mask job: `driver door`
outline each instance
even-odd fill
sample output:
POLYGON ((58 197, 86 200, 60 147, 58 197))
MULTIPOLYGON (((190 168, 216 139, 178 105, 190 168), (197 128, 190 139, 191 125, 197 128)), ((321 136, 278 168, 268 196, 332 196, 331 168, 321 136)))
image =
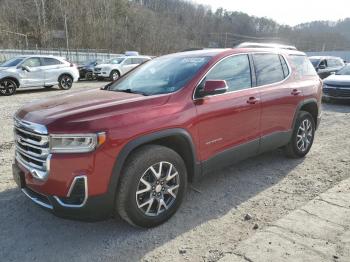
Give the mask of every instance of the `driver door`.
POLYGON ((27 59, 21 64, 17 70, 19 70, 19 75, 21 79, 22 84, 21 82, 22 87, 23 87, 44 86, 45 78, 45 74, 41 63, 41 59, 38 57, 32 57, 27 59), (24 67, 28 67, 28 70, 25 70, 24 67))
POLYGON ((200 154, 201 158, 204 162, 204 167, 205 173, 212 171, 212 167, 226 165, 256 154, 258 150, 260 135, 260 120, 261 114, 260 95, 258 89, 253 89, 250 61, 248 55, 237 55, 224 59, 215 65, 197 88, 195 96, 195 102, 198 118, 197 125, 200 144, 200 154), (228 86, 228 91, 220 95, 207 96, 202 98, 198 96, 199 91, 203 86, 206 80, 225 80, 228 86))

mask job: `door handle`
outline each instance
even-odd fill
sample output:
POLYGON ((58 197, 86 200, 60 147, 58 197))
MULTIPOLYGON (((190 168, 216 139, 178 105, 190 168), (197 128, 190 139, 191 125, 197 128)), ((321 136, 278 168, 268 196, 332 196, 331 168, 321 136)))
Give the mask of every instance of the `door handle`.
POLYGON ((250 97, 247 101, 248 104, 255 104, 260 101, 259 100, 259 99, 254 97, 250 97))
POLYGON ((290 93, 295 96, 302 94, 301 93, 301 91, 297 89, 292 89, 294 90, 290 93))

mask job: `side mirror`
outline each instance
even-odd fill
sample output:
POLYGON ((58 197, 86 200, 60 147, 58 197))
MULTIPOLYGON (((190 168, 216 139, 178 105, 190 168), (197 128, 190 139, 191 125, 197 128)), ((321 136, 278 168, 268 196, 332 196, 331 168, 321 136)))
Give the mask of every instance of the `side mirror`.
POLYGON ((203 97, 211 95, 215 95, 222 94, 226 92, 227 92, 228 88, 227 84, 225 80, 207 80, 205 83, 203 90, 199 94, 203 97))
POLYGON ((326 69, 326 66, 324 64, 320 64, 322 65, 319 65, 318 69, 322 69, 320 70, 326 69))
POLYGON ((30 68, 27 66, 21 66, 21 69, 24 71, 30 72, 30 68))

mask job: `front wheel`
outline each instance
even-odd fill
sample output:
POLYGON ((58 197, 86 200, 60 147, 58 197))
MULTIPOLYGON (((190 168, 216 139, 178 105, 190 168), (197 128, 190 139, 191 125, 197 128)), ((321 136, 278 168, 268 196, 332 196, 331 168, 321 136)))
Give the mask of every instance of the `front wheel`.
POLYGON ((127 161, 123 169, 121 181, 117 194, 116 204, 118 213, 124 220, 133 225, 143 227, 153 227, 161 224, 170 218, 176 211, 179 207, 185 194, 187 185, 187 174, 185 165, 183 160, 176 152, 169 148, 156 145, 147 145, 135 151, 127 161))
POLYGON ((115 81, 119 79, 120 77, 120 73, 116 70, 112 70, 110 74, 110 79, 111 81, 115 81))
POLYGON ((63 90, 68 90, 72 87, 73 83, 73 78, 69 75, 63 75, 61 76, 60 76, 58 81, 59 83, 59 88, 63 90))
POLYGON ((294 158, 301 158, 305 156, 310 150, 313 143, 315 132, 315 122, 311 114, 305 111, 300 111, 296 120, 291 140, 286 147, 286 152, 287 156, 294 158))
POLYGON ((0 81, 0 95, 6 96, 10 96, 15 94, 18 87, 17 83, 14 81, 10 79, 4 79, 0 81))

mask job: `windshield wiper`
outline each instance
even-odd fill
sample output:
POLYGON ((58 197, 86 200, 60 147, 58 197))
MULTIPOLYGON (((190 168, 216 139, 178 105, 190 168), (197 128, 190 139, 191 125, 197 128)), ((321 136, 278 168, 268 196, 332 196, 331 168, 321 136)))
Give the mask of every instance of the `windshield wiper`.
POLYGON ((145 96, 149 95, 145 93, 140 91, 136 91, 131 89, 118 89, 116 90, 110 90, 112 91, 119 92, 130 93, 135 94, 139 94, 145 96))

